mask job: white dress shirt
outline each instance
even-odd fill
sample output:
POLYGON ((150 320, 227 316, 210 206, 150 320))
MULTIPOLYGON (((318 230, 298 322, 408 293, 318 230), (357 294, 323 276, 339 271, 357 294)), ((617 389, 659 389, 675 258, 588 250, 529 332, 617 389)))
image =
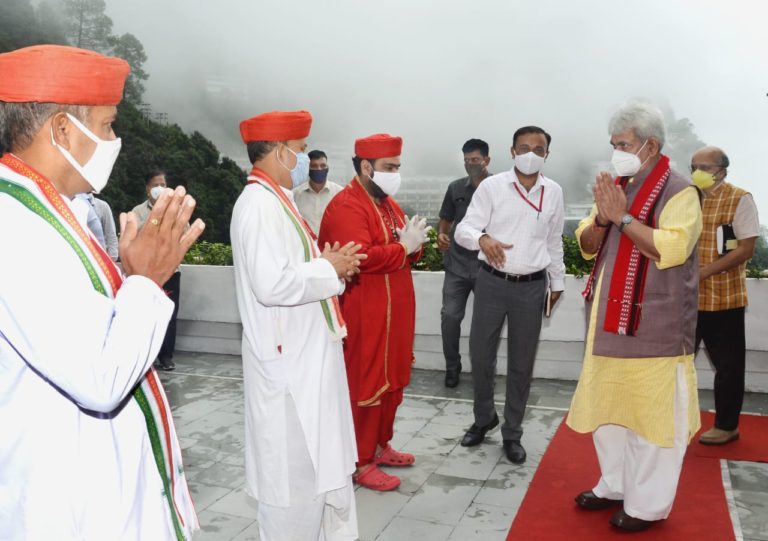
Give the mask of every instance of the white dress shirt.
POLYGON ((315 234, 319 234, 320 225, 325 209, 333 197, 344 188, 338 184, 327 180, 319 192, 314 192, 309 181, 296 187, 293 191, 296 206, 315 234))
MULTIPOLYGON (((455 232, 455 242, 470 250, 479 250, 479 238, 485 234, 505 244, 512 244, 511 248, 505 250, 506 262, 500 271, 513 274, 530 274, 544 269, 548 271, 552 291, 563 291, 565 268, 563 258, 563 246, 562 237, 564 222, 564 208, 562 188, 554 181, 540 174, 530 192, 520 183, 513 169, 487 178, 478 187, 464 218, 458 225, 455 232), (538 208, 541 201, 540 212, 533 207, 538 208)), ((478 256, 481 261, 488 261, 481 249, 478 256)))

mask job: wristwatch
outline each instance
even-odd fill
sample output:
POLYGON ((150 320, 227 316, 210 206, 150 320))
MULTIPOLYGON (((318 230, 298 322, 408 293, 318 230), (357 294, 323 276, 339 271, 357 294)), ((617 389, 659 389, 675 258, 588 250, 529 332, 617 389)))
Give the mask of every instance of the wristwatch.
POLYGON ((625 227, 631 223, 634 219, 634 217, 630 214, 626 214, 622 216, 620 224, 618 229, 620 233, 621 232, 622 232, 625 227))

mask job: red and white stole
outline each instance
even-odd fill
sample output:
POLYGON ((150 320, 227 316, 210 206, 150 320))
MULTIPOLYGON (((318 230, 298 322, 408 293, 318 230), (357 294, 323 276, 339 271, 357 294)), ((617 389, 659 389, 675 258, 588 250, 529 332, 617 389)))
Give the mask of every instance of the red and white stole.
MULTIPOLYGON (((33 182, 38 192, 9 179, 0 178, 0 192, 10 195, 53 227, 77 254, 95 290, 110 298, 114 298, 123 282, 123 277, 113 261, 90 233, 85 230, 75 217, 70 208, 50 181, 14 155, 7 153, 0 158, 0 162, 16 173, 33 182)), ((198 524, 188 487, 178 485, 187 482, 176 474, 182 471, 181 451, 173 424, 171 409, 155 368, 151 368, 131 394, 144 416, 155 463, 162 481, 175 536, 178 541, 185 541, 191 538, 190 533, 198 524)), ((108 414, 96 416, 110 418, 108 414)))
MULTIPOLYGON (((248 184, 258 184, 279 201, 286 215, 290 220, 302 243, 305 263, 320 256, 317 246, 317 237, 278 184, 265 172, 255 166, 248 177, 248 184)), ((319 301, 325 321, 334 340, 341 340, 348 334, 341 312, 338 296, 334 295, 333 297, 319 301)))
MULTIPOLYGON (((632 240, 626 235, 621 235, 608 294, 604 325, 604 330, 615 334, 634 336, 640 324, 644 289, 650 259, 642 255, 632 240)), ((655 227, 654 211, 659 197, 663 190, 670 175, 669 158, 663 154, 659 161, 647 177, 638 191, 628 212, 637 220, 651 227, 655 227)), ((588 301, 592 299, 594 285, 608 237, 613 229, 611 228, 603 239, 585 289, 582 294, 588 301)), ((617 177, 616 183, 626 189, 629 177, 617 177)))

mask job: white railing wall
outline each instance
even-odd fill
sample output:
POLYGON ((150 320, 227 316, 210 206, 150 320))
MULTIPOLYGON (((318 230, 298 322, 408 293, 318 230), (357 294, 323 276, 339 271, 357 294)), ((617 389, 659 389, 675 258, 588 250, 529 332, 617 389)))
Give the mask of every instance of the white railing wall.
MULTIPOLYGON (((179 350, 239 355, 242 330, 236 302, 232 267, 192 266, 184 265, 182 271, 182 285, 177 342, 179 350)), ((585 320, 582 297, 583 279, 567 276, 565 293, 550 319, 544 320, 534 376, 538 377, 577 380, 581 368, 585 320)), ((444 370, 440 330, 440 315, 443 272, 413 272, 416 295, 416 336, 414 346, 417 368, 444 370)), ((751 304, 747 311, 747 369, 746 386, 749 391, 768 392, 768 280, 748 280, 748 288, 751 304)), ((712 388, 713 374, 706 352, 702 350, 696 360, 700 388, 712 388)), ((470 297, 462 330, 461 348, 465 370, 469 370, 468 337, 472 311, 472 298, 470 297)), ((497 373, 506 374, 506 328, 500 346, 497 373)))

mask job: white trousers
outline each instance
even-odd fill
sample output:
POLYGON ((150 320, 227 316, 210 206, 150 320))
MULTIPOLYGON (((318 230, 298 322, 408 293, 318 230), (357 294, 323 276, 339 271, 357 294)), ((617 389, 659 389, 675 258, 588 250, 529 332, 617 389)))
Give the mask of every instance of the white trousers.
POLYGON ((624 511, 632 517, 652 521, 666 519, 672 508, 688 442, 688 411, 689 391, 685 377, 684 365, 680 363, 677 368, 677 378, 674 405, 674 443, 672 448, 660 447, 649 442, 631 430, 619 425, 602 425, 592 433, 601 471, 601 477, 593 492, 597 497, 624 500, 624 511))
MULTIPOLYGON (((301 428, 299 428, 292 433, 292 440, 287 447, 288 451, 290 507, 279 507, 259 502, 257 519, 261 541, 353 541, 357 539, 357 526, 355 498, 351 476, 347 485, 340 489, 315 495, 315 472, 301 428)), ((289 426, 301 427, 293 399, 288 395, 286 402, 286 418, 289 426)))

